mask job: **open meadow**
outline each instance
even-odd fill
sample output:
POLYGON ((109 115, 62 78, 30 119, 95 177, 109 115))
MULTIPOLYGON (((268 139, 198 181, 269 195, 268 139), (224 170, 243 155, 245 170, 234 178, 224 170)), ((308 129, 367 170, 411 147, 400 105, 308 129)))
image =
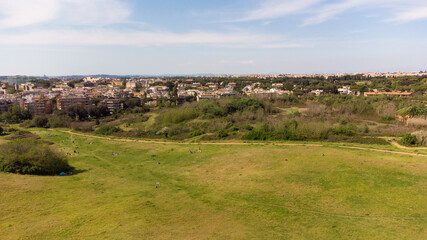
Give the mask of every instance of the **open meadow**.
POLYGON ((69 162, 78 171, 72 176, 28 176, 0 173, 0 239, 427 239, 427 157, 342 148, 335 145, 321 146, 241 145, 213 145, 124 142, 80 136, 58 131, 36 130, 43 140, 54 142, 56 147, 71 155, 69 162))

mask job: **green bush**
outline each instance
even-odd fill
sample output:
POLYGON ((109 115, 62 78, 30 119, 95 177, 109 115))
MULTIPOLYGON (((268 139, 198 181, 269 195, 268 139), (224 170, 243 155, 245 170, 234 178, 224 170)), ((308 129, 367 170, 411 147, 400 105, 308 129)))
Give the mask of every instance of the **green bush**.
POLYGON ((217 101, 204 100, 200 102, 199 102, 196 107, 196 110, 202 114, 205 119, 220 117, 227 115, 224 110, 219 104, 217 101))
POLYGON ((173 109, 159 116, 159 120, 164 124, 177 124, 186 121, 194 119, 198 117, 198 114, 194 109, 190 108, 182 108, 178 109, 173 109))
POLYGON ((421 106, 412 106, 405 108, 400 109, 397 113, 401 116, 403 117, 408 116, 408 115, 412 117, 419 116, 423 116, 427 115, 427 106, 423 105, 419 105, 421 106))
POLYGON ((22 139, 20 140, 15 140, 0 146, 0 170, 6 172, 22 174, 43 175, 53 175, 72 170, 72 168, 68 163, 66 157, 55 151, 45 144, 33 139, 22 139))
POLYGON ((191 135, 193 137, 199 136, 205 134, 205 131, 201 130, 196 130, 192 132, 191 135))
POLYGON ((43 128, 47 127, 49 120, 47 117, 43 116, 36 116, 33 120, 34 126, 36 127, 43 128))
POLYGON ((381 116, 381 121, 390 122, 388 121, 393 121, 396 119, 394 117, 390 116, 383 116, 382 118, 381 116))
POLYGON ((230 127, 229 131, 234 132, 238 132, 239 130, 239 128, 235 126, 231 126, 233 127, 230 127))
POLYGON ((267 140, 270 136, 270 134, 263 129, 259 128, 256 129, 242 136, 242 139, 245 140, 267 140))
POLYGON ((53 128, 57 128, 70 127, 72 120, 71 118, 66 115, 56 114, 54 114, 49 117, 48 126, 48 127, 53 128))
POLYGON ((244 129, 250 131, 251 131, 255 128, 254 127, 248 124, 247 124, 243 126, 244 129))
POLYGON ((230 103, 229 103, 225 106, 226 110, 227 113, 230 114, 234 113, 238 111, 242 111, 240 112, 247 111, 254 112, 259 109, 265 109, 265 105, 264 104, 261 100, 252 98, 236 98, 230 103))
POLYGON ((120 127, 112 126, 105 126, 98 128, 95 132, 96 134, 105 135, 110 135, 114 133, 122 132, 122 129, 118 128, 120 127))
POLYGON ((419 144, 417 137, 411 134, 405 134, 399 142, 401 145, 410 146, 414 146, 419 144))
POLYGON ((352 126, 338 126, 340 127, 332 128, 330 130, 331 132, 336 135, 353 136, 355 135, 355 132, 352 126))
POLYGON ((221 130, 217 133, 217 137, 221 138, 225 138, 226 137, 230 135, 226 132, 227 131, 221 130))

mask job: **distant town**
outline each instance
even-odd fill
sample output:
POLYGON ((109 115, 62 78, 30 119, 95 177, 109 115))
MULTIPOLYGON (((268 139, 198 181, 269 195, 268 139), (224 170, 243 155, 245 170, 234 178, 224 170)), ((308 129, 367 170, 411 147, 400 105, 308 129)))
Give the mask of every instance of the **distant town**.
MULTIPOLYGON (((400 84, 400 88, 396 85, 396 81, 390 81, 389 87, 386 83, 377 89, 369 80, 376 79, 423 78, 427 79, 427 71, 419 71, 417 72, 390 72, 380 73, 372 72, 362 73, 320 74, 288 74, 266 75, 259 74, 247 75, 208 75, 147 77, 139 76, 110 76, 106 75, 84 76, 35 77, 21 76, 10 76, 0 77, 0 114, 8 110, 10 106, 17 105, 26 110, 32 115, 42 115, 49 114, 56 110, 62 111, 73 105, 86 106, 100 103, 106 105, 111 113, 123 108, 123 99, 135 98, 147 106, 158 106, 160 102, 168 101, 178 105, 188 101, 199 101, 203 99, 220 98, 241 95, 261 97, 278 97, 293 94, 299 95, 306 94, 320 95, 329 94, 354 95, 358 96, 362 95, 366 97, 381 95, 403 97, 410 97, 418 90, 400 84), (310 82, 311 78, 316 84, 310 82)), ((425 82, 422 88, 418 88, 419 94, 424 94, 425 82)))

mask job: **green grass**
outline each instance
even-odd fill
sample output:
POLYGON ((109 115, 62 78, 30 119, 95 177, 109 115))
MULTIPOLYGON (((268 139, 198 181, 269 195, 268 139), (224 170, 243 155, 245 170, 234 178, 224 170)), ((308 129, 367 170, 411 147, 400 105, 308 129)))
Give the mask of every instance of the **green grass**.
POLYGON ((82 172, 73 176, 61 177, 24 176, 0 173, 0 239, 426 239, 427 201, 426 183, 427 158, 349 149, 341 149, 333 145, 329 147, 235 145, 203 145, 201 153, 190 154, 189 150, 198 149, 199 145, 185 145, 125 142, 120 142, 76 136, 61 132, 38 130, 39 134, 45 139, 56 143, 56 147, 71 153, 77 145, 79 154, 70 158, 70 163, 82 172), (110 152, 117 152, 120 156, 112 156, 110 152), (160 182, 160 188, 155 188, 156 182, 160 182))

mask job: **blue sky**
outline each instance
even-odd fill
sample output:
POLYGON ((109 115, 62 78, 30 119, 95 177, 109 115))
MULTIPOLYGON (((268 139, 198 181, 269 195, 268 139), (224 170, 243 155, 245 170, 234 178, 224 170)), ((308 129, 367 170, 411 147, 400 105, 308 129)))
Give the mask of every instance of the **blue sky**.
POLYGON ((106 74, 187 74, 210 73, 246 74, 255 73, 329 73, 375 71, 413 71, 427 69, 427 0, 214 0, 12 0, 0 0, 0 75, 14 75, 18 74, 37 75, 106 74))

